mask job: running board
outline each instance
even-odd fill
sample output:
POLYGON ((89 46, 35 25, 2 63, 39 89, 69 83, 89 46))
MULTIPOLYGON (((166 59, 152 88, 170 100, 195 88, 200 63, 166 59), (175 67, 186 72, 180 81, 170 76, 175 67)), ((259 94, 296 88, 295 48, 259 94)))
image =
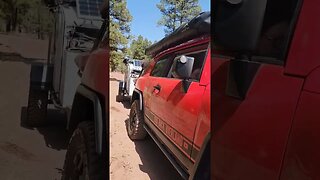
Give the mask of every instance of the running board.
POLYGON ((188 175, 180 166, 172 156, 167 150, 161 142, 157 139, 149 128, 148 126, 144 125, 145 130, 146 130, 151 137, 160 149, 168 159, 175 169, 176 169, 183 179, 188 179, 188 175))

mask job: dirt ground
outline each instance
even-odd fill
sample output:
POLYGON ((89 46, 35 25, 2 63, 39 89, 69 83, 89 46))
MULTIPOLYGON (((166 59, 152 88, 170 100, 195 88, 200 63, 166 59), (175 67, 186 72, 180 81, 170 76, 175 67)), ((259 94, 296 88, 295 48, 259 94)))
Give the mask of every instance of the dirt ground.
MULTIPOLYGON (((47 56, 47 41, 41 41, 20 36, 11 36, 0 34, 0 139, 0 180, 45 180, 53 180, 60 179, 67 146, 67 134, 64 129, 66 121, 65 116, 59 111, 49 107, 48 113, 47 126, 39 128, 32 128, 25 126, 25 122, 26 108, 28 99, 29 77, 31 64, 35 62, 44 62, 47 56)), ((117 103, 115 99, 118 88, 118 81, 123 79, 123 75, 118 73, 111 73, 110 82, 110 163, 110 179, 115 180, 139 180, 150 179, 154 180, 171 179, 182 179, 149 136, 145 141, 132 142, 127 136, 125 126, 125 122, 128 118, 129 110, 129 104, 117 103)))
POLYGON ((24 122, 28 97, 30 64, 36 61, 40 62, 47 57, 47 41, 41 41, 20 36, 11 36, 0 34, 0 126, 0 179, 5 180, 29 180, 60 179, 67 144, 66 137, 66 133, 64 130, 65 120, 63 114, 56 110, 52 109, 48 109, 48 126, 37 128, 32 128, 26 127, 24 122))
POLYGON ((119 73, 110 73, 110 179, 115 180, 145 180, 149 179, 154 180, 168 180, 172 179, 177 180, 182 179, 157 146, 150 137, 143 141, 132 142, 127 135, 125 125, 125 121, 129 118, 129 103, 116 103, 116 96, 118 89, 118 81, 123 79, 123 75, 119 73))

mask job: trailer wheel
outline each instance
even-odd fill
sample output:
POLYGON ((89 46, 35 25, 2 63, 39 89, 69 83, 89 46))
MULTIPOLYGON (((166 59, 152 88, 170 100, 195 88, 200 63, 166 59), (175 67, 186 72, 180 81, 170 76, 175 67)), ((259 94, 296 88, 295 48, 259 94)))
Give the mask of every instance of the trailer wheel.
POLYGON ((77 129, 74 132, 70 140, 65 158, 64 167, 62 178, 62 180, 76 180, 80 179, 93 180, 98 180, 102 179, 103 171, 102 159, 98 155, 95 150, 96 145, 95 144, 95 135, 94 126, 93 122, 85 121, 79 124, 77 129))
POLYGON ((146 138, 147 133, 143 126, 144 124, 144 120, 143 113, 139 108, 139 100, 135 100, 132 104, 131 106, 129 118, 128 122, 126 124, 127 129, 127 133, 130 139, 133 140, 142 140, 146 138))
POLYGON ((32 88, 32 86, 30 86, 29 93, 28 105, 27 109, 27 113, 26 124, 30 126, 40 126, 44 124, 46 120, 47 109, 48 99, 48 91, 46 90, 44 90, 32 88))

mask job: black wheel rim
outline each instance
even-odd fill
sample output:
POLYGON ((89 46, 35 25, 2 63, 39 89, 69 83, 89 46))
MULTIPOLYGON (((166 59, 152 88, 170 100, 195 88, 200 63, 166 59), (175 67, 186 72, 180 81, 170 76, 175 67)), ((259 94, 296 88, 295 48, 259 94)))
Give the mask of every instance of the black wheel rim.
POLYGON ((135 111, 134 110, 132 117, 131 115, 129 126, 130 126, 130 127, 131 132, 134 128, 137 116, 135 111))

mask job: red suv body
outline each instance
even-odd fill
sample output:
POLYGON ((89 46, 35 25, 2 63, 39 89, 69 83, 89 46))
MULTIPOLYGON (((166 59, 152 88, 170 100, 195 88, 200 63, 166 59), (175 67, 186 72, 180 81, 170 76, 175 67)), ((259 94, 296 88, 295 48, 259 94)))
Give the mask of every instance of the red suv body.
MULTIPOLYGON (((233 25, 239 22, 250 22, 250 26, 262 24, 261 36, 257 44, 258 48, 251 52, 251 57, 241 56, 234 56, 234 54, 246 52, 242 48, 235 48, 238 39, 233 39, 228 46, 224 40, 240 32, 235 28, 227 37, 218 33, 227 32, 230 27, 223 30, 217 29, 221 27, 217 23, 213 36, 224 42, 220 44, 223 50, 214 49, 212 62, 213 130, 211 151, 212 159, 212 178, 217 179, 300 179, 320 179, 319 171, 320 167, 319 141, 320 117, 319 109, 320 105, 320 61, 319 56, 320 24, 313 19, 319 15, 320 0, 287 0, 282 2, 269 0, 270 1, 261 1, 259 5, 249 6, 258 1, 247 1, 240 5, 245 9, 237 9, 235 4, 229 6, 238 10, 229 19, 236 17, 238 12, 251 13, 253 9, 260 9, 265 18, 259 19, 260 15, 251 16, 247 14, 234 21, 233 25)), ((217 7, 216 22, 222 22, 223 12, 231 14, 227 9, 220 9, 228 6, 217 2, 213 5, 217 7)), ((246 45, 248 41, 238 43, 246 45)), ((250 28, 245 30, 250 34, 250 28)), ((249 40, 256 38, 252 36, 249 40)))
MULTIPOLYGON (((210 35, 203 35, 188 40, 175 46, 165 49, 155 54, 153 59, 137 81, 135 90, 132 97, 132 102, 138 100, 140 109, 143 115, 144 127, 155 141, 184 178, 190 177, 194 175, 200 160, 209 141, 210 137, 210 127, 211 123, 210 118, 210 80, 211 76, 210 71, 211 62, 210 47, 210 35), (177 77, 174 72, 175 68, 175 63, 183 56, 194 60, 190 77, 187 80, 177 77), (185 90, 184 83, 186 83, 187 88, 185 90)), ((130 139, 136 139, 129 134, 130 139)))
POLYGON ((145 120, 148 125, 157 127, 165 135, 191 162, 195 162, 195 160, 206 135, 209 133, 210 127, 210 57, 209 45, 210 37, 195 40, 170 49, 156 56, 143 76, 138 79, 136 86, 136 90, 141 91, 143 95, 144 111, 149 120, 150 118, 149 112, 154 115, 159 119, 150 121, 145 120), (200 79, 197 81, 192 82, 187 93, 182 93, 181 80, 179 79, 152 76, 151 72, 154 68, 157 62, 167 55, 174 59, 174 53, 178 51, 185 51, 186 53, 190 53, 194 52, 193 48, 199 45, 199 49, 207 51, 207 54, 204 60, 202 73, 200 79), (161 87, 160 91, 153 88, 157 85, 161 87))

